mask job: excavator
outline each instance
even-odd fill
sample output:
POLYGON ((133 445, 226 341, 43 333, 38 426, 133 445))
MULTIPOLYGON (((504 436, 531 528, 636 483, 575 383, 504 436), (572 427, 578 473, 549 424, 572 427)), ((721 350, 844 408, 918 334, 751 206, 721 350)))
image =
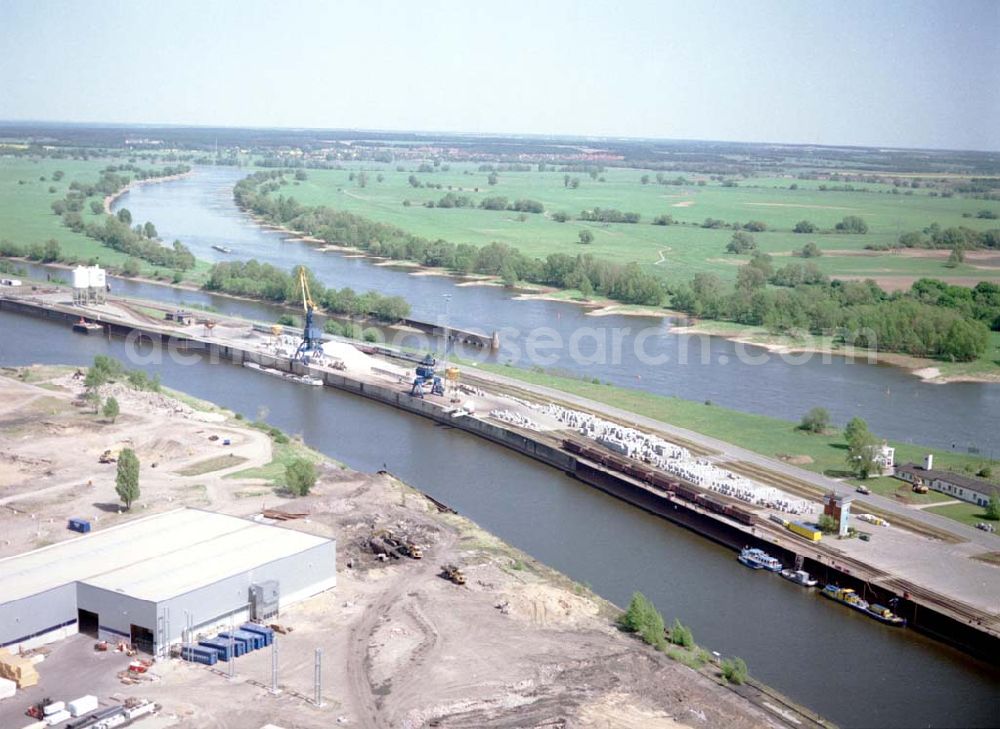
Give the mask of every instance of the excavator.
POLYGON ((314 353, 322 351, 322 332, 314 326, 314 313, 316 306, 311 297, 305 267, 299 267, 298 274, 302 297, 302 302, 305 314, 305 322, 303 331, 302 340, 297 350, 294 358, 308 363, 314 353))

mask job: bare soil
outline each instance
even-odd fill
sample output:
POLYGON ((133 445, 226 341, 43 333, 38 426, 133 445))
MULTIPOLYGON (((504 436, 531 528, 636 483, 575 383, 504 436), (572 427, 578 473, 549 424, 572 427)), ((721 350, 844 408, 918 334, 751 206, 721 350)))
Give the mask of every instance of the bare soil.
MULTIPOLYGON (((88 657, 88 646, 55 650, 39 667, 43 695, 59 694, 58 677, 88 672, 88 683, 108 693, 149 698, 163 705, 163 726, 256 729, 270 722, 285 728, 370 727, 766 727, 786 724, 718 682, 712 664, 700 673, 675 662, 613 627, 617 608, 455 514, 441 512, 426 497, 385 473, 365 475, 326 461, 312 495, 289 503, 261 482, 222 476, 270 461, 271 439, 217 409, 192 407, 165 395, 132 391, 119 384, 107 388, 120 402, 122 414, 114 424, 71 404, 83 385, 68 372, 41 374, 24 370, 0 376, 0 555, 11 555, 74 535, 63 526, 70 515, 92 518, 98 528, 140 514, 190 504, 239 515, 257 514, 265 506, 310 514, 283 526, 338 539, 338 586, 284 612, 278 621, 292 632, 279 636, 279 695, 271 695, 271 651, 259 650, 238 660, 235 679, 226 678, 226 664, 219 670, 175 660, 157 662, 147 679, 135 685, 120 685, 111 667, 88 657), (97 464, 99 453, 131 442, 142 460, 140 504, 120 515, 113 485, 115 466, 97 464), (386 529, 422 545, 424 558, 378 560, 368 544, 373 531, 386 529), (247 461, 188 478, 177 473, 231 451, 247 461), (313 706, 314 649, 323 648, 323 707, 313 706), (467 584, 457 585, 439 576, 444 563, 459 565, 467 584)), ((11 712, 11 699, 0 710, 0 725, 20 714, 11 712)))

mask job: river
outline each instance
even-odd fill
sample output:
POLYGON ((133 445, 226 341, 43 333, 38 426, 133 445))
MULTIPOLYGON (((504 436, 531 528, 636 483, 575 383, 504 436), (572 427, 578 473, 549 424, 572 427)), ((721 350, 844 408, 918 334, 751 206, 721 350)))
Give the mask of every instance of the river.
MULTIPOLYGON (((253 417, 265 407, 268 421, 290 433, 301 434, 309 445, 355 468, 371 471, 385 466, 407 482, 444 501, 495 534, 622 606, 636 589, 644 592, 671 620, 677 616, 692 627, 696 640, 710 649, 746 659, 754 676, 846 727, 967 727, 996 725, 996 698, 1000 693, 1000 670, 913 632, 886 627, 771 575, 750 571, 737 564, 734 553, 677 526, 618 501, 555 470, 470 435, 328 387, 320 393, 224 363, 182 366, 166 357, 153 357, 140 367, 161 377, 165 384, 253 417)), ((0 312, 0 366, 40 363, 89 364, 95 354, 111 354, 128 363, 136 360, 123 341, 75 335, 63 324, 0 312)))
POLYGON ((191 176, 170 182, 136 186, 115 201, 115 208, 128 207, 135 221, 153 221, 164 240, 181 239, 199 258, 211 261, 254 258, 287 269, 299 263, 309 266, 324 284, 403 296, 411 303, 414 318, 484 331, 501 330, 503 347, 494 358, 527 367, 535 364, 628 387, 796 421, 812 406, 827 407, 835 423, 842 424, 857 414, 865 419, 874 433, 893 439, 959 450, 977 449, 985 456, 1000 456, 1000 428, 996 428, 1000 402, 1000 385, 979 383, 928 384, 898 368, 849 361, 839 357, 806 356, 803 362, 723 339, 671 333, 668 317, 588 316, 582 307, 563 302, 515 299, 516 294, 498 287, 462 286, 448 277, 415 275, 403 269, 376 265, 369 259, 328 252, 257 226, 233 204, 231 187, 250 171, 223 167, 197 167, 191 176), (528 357, 528 337, 541 344, 534 358, 528 357), (212 249, 213 244, 232 248, 231 256, 212 249), (552 338, 562 341, 563 347, 544 348, 552 338))

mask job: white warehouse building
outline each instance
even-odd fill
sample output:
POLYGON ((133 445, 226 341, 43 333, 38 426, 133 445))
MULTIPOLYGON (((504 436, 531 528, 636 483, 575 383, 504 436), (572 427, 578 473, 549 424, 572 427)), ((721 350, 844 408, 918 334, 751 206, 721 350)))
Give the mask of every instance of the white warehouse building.
POLYGON ((183 508, 134 520, 39 549, 0 560, 0 646, 15 651, 49 643, 80 632, 111 641, 126 640, 147 653, 162 654, 170 644, 181 641, 187 629, 199 632, 274 614, 289 605, 336 586, 336 542, 287 528, 202 510, 183 508))

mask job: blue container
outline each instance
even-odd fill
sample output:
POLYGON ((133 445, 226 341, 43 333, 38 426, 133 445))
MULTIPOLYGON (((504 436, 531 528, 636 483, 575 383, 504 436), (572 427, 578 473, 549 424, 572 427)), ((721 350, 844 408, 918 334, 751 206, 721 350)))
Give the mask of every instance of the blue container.
POLYGON ((81 533, 89 533, 91 530, 91 525, 88 520, 77 518, 70 518, 67 525, 68 529, 81 533))
MULTIPOLYGON (((239 636, 239 631, 232 632, 232 643, 236 650, 236 657, 239 657, 255 649, 251 638, 239 636)), ((230 632, 221 632, 216 640, 228 643, 230 640, 230 632)))
POLYGON ((224 662, 228 662, 231 657, 231 650, 228 641, 214 640, 202 640, 198 645, 212 651, 216 652, 218 659, 224 662))
POLYGON ((218 654, 213 650, 207 648, 196 646, 184 646, 181 650, 182 658, 189 661, 211 666, 217 662, 218 658, 218 654))
POLYGON ((236 638, 241 639, 247 642, 249 650, 256 650, 265 647, 265 640, 263 636, 258 633, 239 629, 234 632, 236 638))
POLYGON ((261 635, 264 639, 264 646, 270 646, 274 640, 274 631, 269 627, 260 625, 253 623, 248 623, 241 626, 241 630, 261 635))

